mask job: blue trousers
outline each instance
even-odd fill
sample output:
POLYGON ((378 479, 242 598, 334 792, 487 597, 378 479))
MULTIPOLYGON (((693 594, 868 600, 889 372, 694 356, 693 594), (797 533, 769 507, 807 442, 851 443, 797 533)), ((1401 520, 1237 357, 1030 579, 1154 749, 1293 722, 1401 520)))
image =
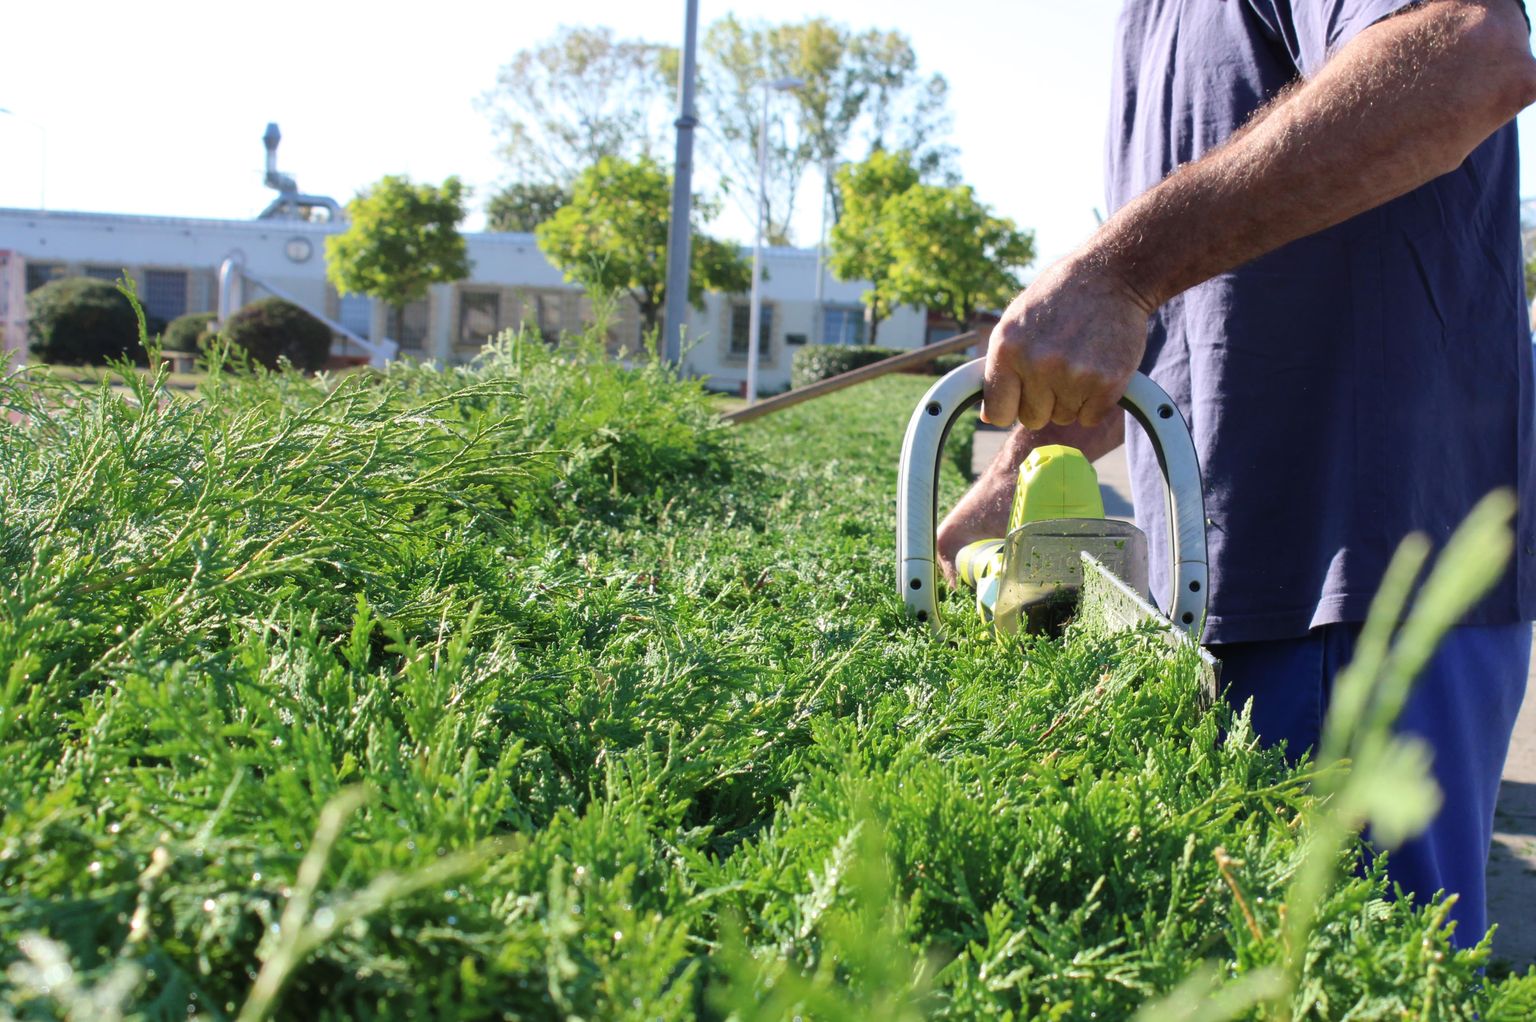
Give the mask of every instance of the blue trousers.
MULTIPOLYGON (((1454 628, 1419 678, 1398 722, 1398 731, 1422 737, 1434 751, 1433 772, 1443 794, 1443 806, 1426 833, 1388 854, 1388 876, 1423 904, 1439 890, 1460 895, 1450 915, 1456 924, 1452 942, 1459 947, 1473 947, 1487 931, 1485 876, 1491 843, 1493 817, 1506 754, 1526 686, 1532 640, 1531 624, 1454 628)), ((1290 640, 1214 645, 1210 651, 1223 662, 1222 679, 1228 702, 1238 710, 1252 698, 1254 729, 1265 745, 1283 741, 1292 760, 1317 744, 1336 675, 1350 662, 1360 627, 1354 624, 1336 624, 1315 629, 1305 637, 1290 640)))

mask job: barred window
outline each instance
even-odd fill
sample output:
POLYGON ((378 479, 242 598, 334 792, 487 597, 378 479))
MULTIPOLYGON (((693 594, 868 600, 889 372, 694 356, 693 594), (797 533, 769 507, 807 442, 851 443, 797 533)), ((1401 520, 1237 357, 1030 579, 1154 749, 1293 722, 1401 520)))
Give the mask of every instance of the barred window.
MULTIPOLYGON (((729 354, 733 356, 744 358, 749 354, 750 303, 736 303, 732 305, 729 354)), ((765 303, 761 306, 759 340, 759 355, 766 355, 770 349, 773 332, 773 306, 765 303)))
POLYGON ((25 269, 25 283, 26 291, 30 292, 54 280, 61 279, 66 275, 64 265, 59 263, 44 263, 27 261, 25 269))
POLYGON ((863 345, 865 336, 865 326, 864 311, 861 306, 825 306, 823 312, 823 324, 822 343, 829 345, 863 345))
POLYGON ((164 270, 150 270, 145 273, 145 283, 142 304, 147 315, 151 318, 166 322, 185 314, 187 310, 187 275, 186 271, 164 270))
POLYGON ((349 294, 338 298, 338 320, 347 329, 364 338, 370 337, 372 314, 372 301, 367 295, 357 294, 349 294))
POLYGON ((460 293, 460 302, 457 345, 466 348, 480 349, 497 331, 499 326, 500 292, 487 290, 465 290, 460 293))

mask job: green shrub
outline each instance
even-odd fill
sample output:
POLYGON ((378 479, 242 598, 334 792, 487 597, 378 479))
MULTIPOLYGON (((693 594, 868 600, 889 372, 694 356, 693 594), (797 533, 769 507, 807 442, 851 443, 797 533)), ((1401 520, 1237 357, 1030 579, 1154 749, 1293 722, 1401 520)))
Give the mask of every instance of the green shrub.
POLYGON ((184 352, 195 352, 200 350, 203 339, 212 332, 218 314, 211 312, 186 313, 174 319, 166 326, 161 338, 163 349, 167 351, 184 352))
POLYGON ((929 365, 929 371, 932 375, 941 377, 973 360, 973 356, 966 353, 953 353, 936 357, 929 365))
POLYGON ((254 361, 269 368, 277 368, 283 358, 300 370, 314 371, 324 367, 330 351, 331 331, 323 322, 293 303, 273 296, 250 303, 230 316, 224 331, 226 339, 234 346, 244 350, 254 361))
POLYGON ((797 388, 871 364, 903 352, 899 350, 872 346, 842 346, 815 345, 802 348, 794 354, 791 367, 791 387, 797 388))
POLYGON ((43 362, 73 365, 103 365, 114 359, 129 358, 140 361, 144 354, 139 338, 137 318, 131 303, 112 283, 95 278, 75 277, 51 282, 28 294, 27 301, 30 345, 33 354, 43 362))
MULTIPOLYGON (((1241 984, 1287 955, 1287 882, 1312 841, 1315 773, 1256 746, 1244 718, 1202 704, 1190 662, 1141 637, 997 640, 954 598, 947 643, 908 621, 890 581, 896 455, 906 417, 929 381, 897 376, 742 427, 721 426, 697 386, 652 363, 628 369, 602 357, 600 337, 579 345, 507 340, 469 367, 400 366, 336 379, 212 373, 196 399, 158 392, 135 373, 118 389, 45 379, 0 381, 0 490, 7 496, 0 564, 11 597, 0 619, 0 754, 1 1018, 228 1018, 293 1020, 666 1019, 1113 1020, 1203 973, 1241 984)), ((1385 878, 1350 852, 1304 943, 1302 992, 1266 1017, 1453 1020, 1530 1018, 1531 980, 1494 984, 1479 972, 1488 952, 1448 949, 1443 907, 1385 898, 1385 878)), ((941 504, 963 488, 947 464, 940 469, 941 504)))

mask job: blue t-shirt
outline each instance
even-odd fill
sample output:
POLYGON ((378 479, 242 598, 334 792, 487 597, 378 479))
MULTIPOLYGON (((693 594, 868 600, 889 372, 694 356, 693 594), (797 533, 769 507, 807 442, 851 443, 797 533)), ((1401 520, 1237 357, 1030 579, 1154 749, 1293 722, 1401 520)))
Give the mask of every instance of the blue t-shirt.
MULTIPOLYGON (((1531 345, 1525 310, 1519 227, 1516 134, 1510 123, 1477 148, 1458 169, 1370 212, 1281 248, 1175 297, 1154 315, 1144 367, 1178 402, 1191 426, 1204 473, 1212 571, 1207 642, 1286 639, 1327 623, 1363 620, 1389 558, 1405 535, 1417 529, 1442 543, 1480 497, 1498 487, 1514 487, 1521 497, 1515 566, 1469 620, 1489 625, 1536 618, 1536 478, 1531 345)), ((1109 203, 1116 208, 1218 145, 1297 76, 1311 76, 1355 34, 1410 4, 1404 0, 1127 0, 1120 20, 1108 157, 1109 203)), ((1154 596, 1166 593, 1165 516, 1158 465, 1138 427, 1126 426, 1136 509, 1150 541, 1154 596)))

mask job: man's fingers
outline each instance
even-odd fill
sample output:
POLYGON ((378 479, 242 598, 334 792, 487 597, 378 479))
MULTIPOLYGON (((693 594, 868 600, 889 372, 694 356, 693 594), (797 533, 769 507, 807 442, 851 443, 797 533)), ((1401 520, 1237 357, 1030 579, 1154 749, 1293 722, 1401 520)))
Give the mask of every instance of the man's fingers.
POLYGON ((1113 395, 1112 391, 1105 390, 1085 402, 1078 414, 1078 418, 1082 425, 1089 427, 1096 426, 1106 418, 1117 410, 1118 404, 1118 397, 1113 395))
POLYGON ((1038 376, 1031 374, 1021 378, 1022 386, 1022 395, 1018 414, 1019 420, 1028 430, 1037 431, 1043 428, 1051 421, 1056 402, 1056 397, 1049 385, 1038 376))
POLYGON ((989 347, 984 377, 984 396, 981 414, 983 420, 992 425, 1002 427, 1010 426, 1018 419, 1021 391, 1020 378, 1014 370, 1001 364, 996 344, 989 347))

